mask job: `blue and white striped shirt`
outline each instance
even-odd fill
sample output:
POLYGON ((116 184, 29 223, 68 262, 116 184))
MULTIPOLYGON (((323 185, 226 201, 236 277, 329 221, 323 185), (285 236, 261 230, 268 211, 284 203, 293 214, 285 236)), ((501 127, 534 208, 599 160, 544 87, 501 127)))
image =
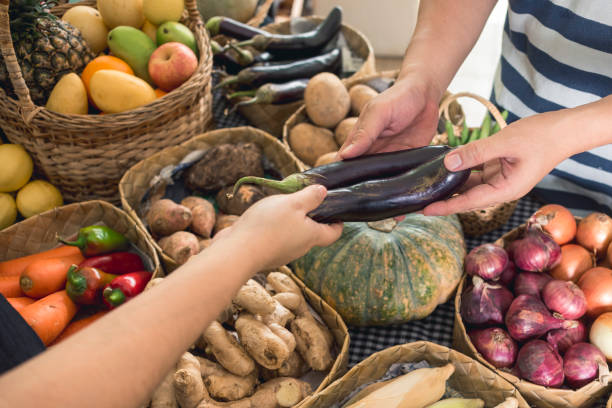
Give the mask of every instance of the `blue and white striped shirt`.
MULTIPOLYGON (((578 106, 595 101, 612 93, 612 2, 608 0, 509 0, 509 7, 502 40, 502 57, 496 74, 492 98, 497 105, 509 111, 509 121, 543 112, 578 106)), ((576 215, 583 215, 594 210, 612 213, 612 143, 589 151, 575 155, 561 163, 536 186, 535 193, 547 201, 567 205, 576 215)), ((574 137, 587 138, 587 134, 579 134, 574 137)))

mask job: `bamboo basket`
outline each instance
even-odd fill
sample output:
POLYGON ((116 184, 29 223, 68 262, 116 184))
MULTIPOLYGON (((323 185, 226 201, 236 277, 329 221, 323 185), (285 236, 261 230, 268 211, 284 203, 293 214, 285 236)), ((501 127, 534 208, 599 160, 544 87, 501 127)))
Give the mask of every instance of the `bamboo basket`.
MULTIPOLYGON (((303 104, 303 100, 282 104, 259 104, 248 106, 239 107, 238 111, 256 127, 268 132, 277 138, 281 138, 283 134, 283 126, 287 119, 303 104)), ((343 23, 341 31, 348 43, 349 48, 358 56, 364 60, 362 65, 357 72, 347 79, 355 79, 364 76, 374 74, 376 69, 375 64, 375 56, 373 48, 368 39, 360 32, 349 25, 343 23)), ((286 34, 290 34, 290 22, 287 21, 279 23, 274 23, 261 28, 272 33, 286 34)), ((324 19, 320 17, 308 17, 307 20, 319 23, 324 19)))
MULTIPOLYGON (((505 224, 515 210, 518 200, 502 202, 483 209, 464 212, 458 214, 464 230, 464 233, 469 236, 479 236, 496 229, 505 224)), ((449 106, 457 101, 458 98, 467 97, 474 99, 484 105, 495 119, 502 129, 507 126, 506 122, 497 108, 491 102, 480 96, 469 92, 464 92, 455 94, 448 94, 443 100, 440 106, 439 112, 441 117, 445 119, 454 117, 449 110, 449 106)), ((448 144, 448 137, 446 133, 435 135, 433 144, 448 144)), ((453 127, 456 134, 459 131, 461 122, 457 123, 453 121, 453 127)))
MULTIPOLYGON (((455 300, 455 314, 453 334, 453 348, 473 357, 481 363, 492 369, 514 385, 531 405, 540 408, 567 408, 588 407, 595 403, 610 389, 610 385, 604 385, 597 380, 590 383, 577 390, 547 387, 541 386, 520 378, 508 372, 497 369, 482 357, 470 340, 460 314, 461 298, 466 278, 464 275, 457 289, 455 300)), ((495 244, 506 247, 513 241, 520 237, 525 228, 525 223, 500 237, 495 244)))
MULTIPOLYGON (((64 198, 69 201, 103 199, 115 203, 119 202, 117 183, 125 171, 133 164, 168 146, 178 144, 206 130, 212 123, 212 106, 211 83, 212 55, 206 31, 200 19, 195 0, 186 0, 186 18, 182 21, 194 31, 200 53, 198 66, 192 77, 175 90, 149 104, 136 109, 116 114, 98 115, 72 115, 55 113, 33 103, 16 59, 10 35, 8 14, 9 0, 0 0, 0 49, 10 75, 11 82, 18 99, 9 96, 0 88, 0 125, 11 143, 21 144, 32 156, 38 171, 62 191, 64 198)), ((95 1, 88 0, 74 4, 62 4, 52 9, 52 13, 59 16, 74 5, 87 5, 95 7, 95 1)))
MULTIPOLYGON (((250 127, 239 127, 215 130, 205 133, 177 146, 167 148, 156 154, 138 163, 129 169, 122 178, 119 184, 119 189, 123 208, 135 221, 142 229, 147 230, 143 220, 142 200, 153 179, 159 175, 161 169, 169 165, 176 165, 188 154, 194 150, 209 148, 216 145, 226 143, 253 142, 262 148, 265 157, 271 161, 283 177, 301 170, 297 160, 277 139, 261 130, 250 127)), ((153 239, 153 245, 160 255, 166 274, 180 266, 162 250, 153 239)))
POLYGON ((296 408, 326 408, 342 401, 354 390, 360 386, 382 377, 393 363, 417 362, 424 360, 433 366, 442 366, 451 362, 455 367, 455 372, 449 379, 447 383, 467 398, 480 398, 484 400, 487 407, 492 407, 502 402, 508 397, 513 397, 518 400, 520 408, 528 408, 529 406, 517 390, 508 382, 484 366, 467 356, 443 346, 424 341, 420 341, 412 343, 394 346, 373 354, 352 368, 341 378, 334 382, 322 391, 318 392, 302 401, 296 408))
POLYGON ((57 235, 68 237, 75 235, 82 227, 95 224, 103 224, 125 235, 141 254, 146 256, 148 269, 153 272, 153 277, 159 277, 163 275, 158 258, 149 235, 140 227, 122 210, 104 201, 89 201, 65 205, 31 217, 6 228, 0 232, 0 260, 7 260, 44 251, 58 246, 57 235))

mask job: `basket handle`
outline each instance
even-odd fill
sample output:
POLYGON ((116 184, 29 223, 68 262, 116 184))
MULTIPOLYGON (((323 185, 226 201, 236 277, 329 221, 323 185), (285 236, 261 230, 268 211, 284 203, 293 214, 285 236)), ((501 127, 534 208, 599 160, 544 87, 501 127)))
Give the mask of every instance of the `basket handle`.
POLYGON ((21 70, 17 60, 10 31, 9 12, 9 0, 0 0, 0 51, 4 60, 14 91, 18 98, 18 103, 24 123, 29 124, 35 115, 41 108, 36 106, 33 102, 30 96, 29 90, 23 78, 21 70))
POLYGON ((185 0, 185 8, 187 11, 191 20, 195 21, 196 25, 203 25, 202 19, 197 7, 196 0, 185 0))
POLYGON ((256 13, 247 23, 249 25, 255 27, 259 27, 264 20, 275 0, 266 0, 258 9, 256 13))
POLYGON ((449 107, 451 103, 461 97, 469 97, 476 100, 485 106, 495 119, 499 125, 501 129, 507 126, 507 123, 504 119, 499 111, 495 105, 488 100, 484 98, 479 95, 468 92, 462 92, 454 94, 449 94, 441 103, 439 109, 439 115, 443 115, 447 120, 449 117, 449 107))

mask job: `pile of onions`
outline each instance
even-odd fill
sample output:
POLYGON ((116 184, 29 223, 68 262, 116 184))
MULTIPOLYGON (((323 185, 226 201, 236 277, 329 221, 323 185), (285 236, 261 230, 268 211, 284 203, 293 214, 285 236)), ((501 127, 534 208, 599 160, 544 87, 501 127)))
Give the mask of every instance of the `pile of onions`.
POLYGON ((549 331, 546 336, 546 341, 551 344, 556 351, 562 355, 574 344, 581 342, 585 342, 587 339, 587 331, 583 321, 577 321, 577 325, 574 327, 566 329, 557 329, 549 331))
POLYGON ((585 314, 587 307, 585 295, 581 289, 574 283, 570 281, 552 280, 542 289, 542 298, 547 308, 553 312, 558 312, 564 319, 578 319, 585 314))
POLYGON ((583 292, 585 296, 587 304, 587 315, 591 318, 595 318, 599 315, 605 312, 612 311, 612 269, 601 267, 595 267, 585 272, 578 281, 578 285, 583 292))
POLYGON ((568 349, 563 358, 564 364, 564 372, 567 384, 573 388, 579 388, 585 385, 599 377, 600 381, 606 386, 608 382, 609 371, 605 356, 596 346, 585 342, 581 342, 573 345, 568 349))
POLYGON ((542 289, 553 279, 548 274, 536 272, 521 272, 517 274, 514 284, 514 293, 516 296, 523 295, 531 295, 540 298, 542 289))
POLYGON ((561 280, 577 282, 584 272, 593 267, 595 262, 593 255, 582 246, 574 244, 569 244, 561 246, 561 260, 558 265, 550 270, 550 274, 553 278, 561 280))
POLYGON ((509 368, 513 366, 515 362, 518 350, 517 344, 505 330, 497 327, 487 328, 468 332, 471 341, 480 354, 490 363, 497 368, 509 368))
POLYGON ((526 271, 539 272, 545 271, 556 266, 559 262, 561 258, 561 250, 559 245, 546 233, 539 228, 531 226, 527 228, 523 238, 513 242, 510 247, 514 263, 518 268, 526 271))
POLYGON ((488 283, 478 276, 472 278, 473 285, 463 293, 460 311, 463 320, 467 323, 473 325, 489 325, 502 324, 504 320, 504 315, 510 306, 513 296, 509 290, 501 285, 488 283))
POLYGON ((612 312, 607 312, 600 315, 593 323, 590 330, 589 337, 590 342, 601 350, 608 362, 612 362, 612 312))
POLYGON ((567 243, 573 240, 576 233, 577 227, 575 219, 571 212, 566 208, 560 205, 554 204, 550 204, 542 207, 529 218, 528 223, 530 225, 538 226, 552 237, 557 244, 562 245, 567 243))
POLYGON ((533 296, 527 295, 521 295, 514 299, 505 316, 505 323, 509 333, 516 341, 522 341, 541 336, 554 329, 566 329, 574 327, 579 323, 572 320, 566 320, 552 315, 541 300, 533 296))
POLYGON ((469 275, 478 276, 486 280, 497 280, 507 267, 509 260, 508 255, 504 248, 494 244, 486 243, 471 250, 465 258, 465 270, 469 275))
POLYGON ((594 253, 597 258, 603 258, 608 247, 612 241, 612 218, 603 213, 594 212, 588 215, 579 222, 576 233, 576 240, 580 245, 594 253))
POLYGON ((517 356, 517 369, 519 376, 541 386, 558 387, 562 385, 564 381, 563 359, 553 348, 550 344, 542 340, 535 339, 522 346, 517 356))

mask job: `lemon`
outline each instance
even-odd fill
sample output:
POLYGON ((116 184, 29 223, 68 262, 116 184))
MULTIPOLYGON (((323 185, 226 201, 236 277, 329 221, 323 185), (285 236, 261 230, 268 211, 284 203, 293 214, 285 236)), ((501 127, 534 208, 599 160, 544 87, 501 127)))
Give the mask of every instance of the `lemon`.
POLYGON ((0 192, 10 192, 18 190, 28 182, 33 172, 33 163, 31 158, 22 146, 13 144, 4 144, 0 146, 0 192))
POLYGON ((0 230, 8 226, 12 225, 15 221, 17 217, 17 210, 16 206, 15 201, 11 195, 6 193, 0 193, 0 230))
POLYGON ((59 190, 51 184, 42 180, 34 180, 24 186, 17 194, 16 202, 19 212, 23 217, 27 218, 40 213, 54 208, 63 204, 63 199, 59 190))

